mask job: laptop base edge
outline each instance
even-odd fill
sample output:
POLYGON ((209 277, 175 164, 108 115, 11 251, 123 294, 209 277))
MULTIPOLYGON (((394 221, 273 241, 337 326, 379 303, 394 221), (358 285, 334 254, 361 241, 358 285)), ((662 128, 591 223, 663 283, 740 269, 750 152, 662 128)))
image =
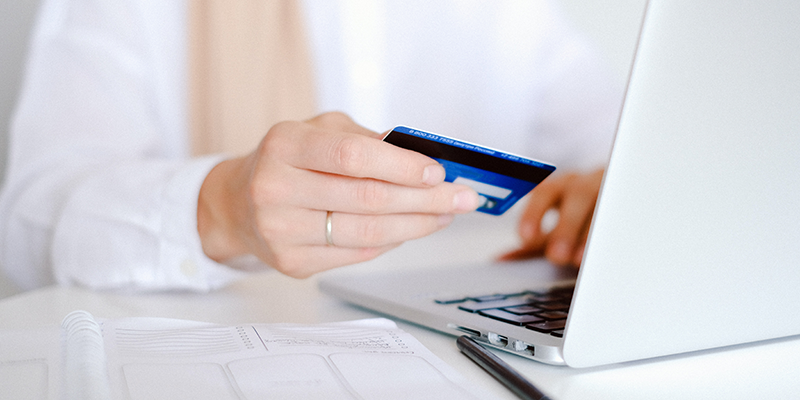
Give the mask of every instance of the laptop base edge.
POLYGON ((404 304, 388 301, 387 299, 354 292, 338 286, 334 283, 324 279, 319 282, 319 287, 321 291, 335 298, 349 303, 357 307, 380 313, 392 318, 398 318, 406 322, 440 332, 455 337, 466 335, 471 337, 486 346, 542 363, 559 366, 566 366, 560 346, 556 346, 544 344, 532 344, 527 341, 496 333, 476 325, 472 326, 463 322, 452 321, 445 316, 426 312, 404 304))

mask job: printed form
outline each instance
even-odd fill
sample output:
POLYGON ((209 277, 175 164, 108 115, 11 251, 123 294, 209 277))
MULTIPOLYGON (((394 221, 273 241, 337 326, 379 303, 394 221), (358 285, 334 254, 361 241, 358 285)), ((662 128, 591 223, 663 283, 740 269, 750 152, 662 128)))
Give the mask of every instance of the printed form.
POLYGON ((6 392, 41 399, 232 399, 470 399, 479 398, 478 392, 460 375, 392 321, 382 318, 326 324, 249 324, 226 326, 190 321, 155 318, 94 319, 88 312, 76 311, 67 316, 60 329, 39 329, 0 332, 0 384, 6 392))

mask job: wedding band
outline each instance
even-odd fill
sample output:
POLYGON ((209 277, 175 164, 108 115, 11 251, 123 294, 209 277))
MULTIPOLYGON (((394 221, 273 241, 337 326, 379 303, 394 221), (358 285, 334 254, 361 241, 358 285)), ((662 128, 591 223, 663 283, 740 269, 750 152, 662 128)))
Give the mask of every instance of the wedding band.
POLYGON ((325 232, 327 244, 330 246, 334 246, 333 240, 332 237, 332 216, 333 212, 331 211, 327 211, 326 224, 325 232))

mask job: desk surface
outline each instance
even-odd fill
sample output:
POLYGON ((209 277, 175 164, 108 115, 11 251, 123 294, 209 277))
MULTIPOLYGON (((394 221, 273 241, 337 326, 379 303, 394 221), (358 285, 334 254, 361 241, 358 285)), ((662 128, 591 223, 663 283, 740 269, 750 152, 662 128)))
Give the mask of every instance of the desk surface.
MULTIPOLYGON (((554 399, 714 399, 795 398, 800 392, 800 337, 757 344, 605 367, 579 370, 545 365, 508 354, 498 354, 554 399)), ((296 280, 274 272, 265 272, 236 283, 224 289, 209 294, 177 293, 130 294, 88 291, 76 288, 50 287, 20 294, 0 301, 0 328, 19 328, 59 323, 66 314, 76 309, 83 309, 103 318, 138 316, 179 318, 225 324, 286 322, 309 323, 349 320, 374 317, 373 313, 326 296, 317 290, 316 279, 296 280)), ((513 216, 497 218, 469 216, 458 219, 449 229, 427 238, 406 244, 393 252, 371 262, 356 266, 351 269, 402 268, 422 268, 437 265, 488 259, 514 245, 513 216)), ((515 399, 513 395, 458 351, 454 338, 414 325, 398 321, 400 327, 413 335, 443 360, 498 399, 515 399)))

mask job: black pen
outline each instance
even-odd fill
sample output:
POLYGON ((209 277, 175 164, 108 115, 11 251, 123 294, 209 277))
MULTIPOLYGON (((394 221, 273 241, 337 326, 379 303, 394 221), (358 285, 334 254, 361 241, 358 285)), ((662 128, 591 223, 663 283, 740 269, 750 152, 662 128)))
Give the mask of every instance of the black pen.
POLYGON ((464 354, 480 366, 509 389, 516 394, 519 398, 527 400, 549 400, 549 398, 540 391, 531 383, 509 365, 502 360, 473 339, 467 336, 462 336, 457 339, 457 346, 464 354))

